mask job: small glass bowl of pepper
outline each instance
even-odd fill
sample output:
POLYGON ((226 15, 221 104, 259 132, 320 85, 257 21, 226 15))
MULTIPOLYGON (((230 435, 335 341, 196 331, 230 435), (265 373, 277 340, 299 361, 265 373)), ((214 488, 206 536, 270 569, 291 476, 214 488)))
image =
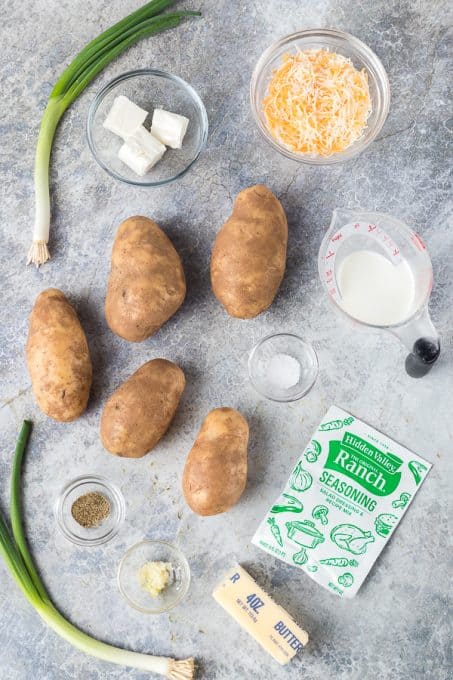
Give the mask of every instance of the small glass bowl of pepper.
POLYGON ((125 502, 121 491, 110 481, 100 476, 92 475, 78 477, 67 484, 62 490, 55 503, 55 515, 58 527, 65 538, 76 544, 86 546, 93 546, 102 544, 108 541, 116 535, 125 517, 125 502))

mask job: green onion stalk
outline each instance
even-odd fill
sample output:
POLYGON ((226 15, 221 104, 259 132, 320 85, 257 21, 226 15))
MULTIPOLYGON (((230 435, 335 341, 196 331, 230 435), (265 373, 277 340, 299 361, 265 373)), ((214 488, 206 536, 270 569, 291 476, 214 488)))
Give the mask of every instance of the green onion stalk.
POLYGON ((142 39, 152 35, 177 26, 187 17, 200 15, 200 12, 186 11, 161 14, 165 9, 176 2, 173 0, 152 0, 145 5, 129 15, 99 35, 82 50, 61 75, 50 94, 41 122, 36 149, 34 174, 35 182, 35 219, 32 245, 29 251, 27 264, 33 263, 38 267, 50 258, 48 246, 51 216, 49 186, 49 169, 52 146, 56 129, 65 111, 101 70, 114 59, 132 45, 142 39))
POLYGON ((178 661, 171 658, 148 655, 118 648, 97 640, 80 630, 66 619, 54 606, 37 571, 28 548, 23 525, 21 495, 21 477, 22 463, 29 439, 32 426, 31 421, 24 421, 17 442, 13 462, 11 485, 10 512, 11 530, 0 514, 0 554, 3 558, 8 569, 27 599, 48 626, 73 646, 86 653, 102 660, 156 673, 173 680, 193 680, 195 669, 194 659, 190 658, 178 661))

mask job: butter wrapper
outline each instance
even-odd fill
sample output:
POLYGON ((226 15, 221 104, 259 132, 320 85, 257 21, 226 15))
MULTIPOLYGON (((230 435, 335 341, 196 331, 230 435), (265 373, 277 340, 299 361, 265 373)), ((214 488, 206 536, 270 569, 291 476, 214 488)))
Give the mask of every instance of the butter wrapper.
POLYGON ((355 596, 375 561, 400 521, 432 466, 425 460, 340 408, 332 405, 297 462, 285 487, 257 530, 252 540, 253 544, 287 563, 304 570, 315 581, 339 596, 350 598, 355 596))
POLYGON ((276 604, 273 600, 240 565, 236 565, 227 573, 222 581, 214 590, 213 597, 230 615, 233 619, 257 641, 263 649, 282 665, 288 663, 308 642, 308 633, 300 627, 280 605, 276 604))

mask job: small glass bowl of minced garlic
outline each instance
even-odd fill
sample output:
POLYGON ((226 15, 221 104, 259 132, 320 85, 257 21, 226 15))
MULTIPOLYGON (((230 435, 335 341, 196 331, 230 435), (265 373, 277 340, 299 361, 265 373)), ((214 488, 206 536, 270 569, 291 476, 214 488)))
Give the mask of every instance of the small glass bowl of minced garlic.
POLYGON ((131 547, 124 555, 119 565, 117 578, 119 590, 130 606, 143 613, 156 614, 166 612, 182 601, 188 590, 190 582, 190 569, 186 558, 177 547, 164 541, 152 540, 144 540, 131 547))
POLYGON ((58 527, 65 538, 78 545, 89 546, 100 545, 108 541, 116 535, 125 517, 125 502, 121 491, 110 481, 100 476, 92 475, 78 477, 70 482, 64 487, 56 500, 55 507, 55 514, 58 527))

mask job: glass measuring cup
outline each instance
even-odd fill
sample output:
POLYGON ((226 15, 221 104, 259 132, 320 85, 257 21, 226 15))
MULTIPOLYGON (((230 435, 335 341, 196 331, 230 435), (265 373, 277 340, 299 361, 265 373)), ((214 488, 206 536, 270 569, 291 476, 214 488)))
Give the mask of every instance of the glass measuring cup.
POLYGON ((318 261, 319 274, 323 286, 337 311, 356 326, 387 330, 397 337, 410 350, 405 363, 407 373, 413 377, 421 377, 427 374, 440 354, 440 346, 439 337, 431 321, 428 310, 428 303, 432 288, 433 278, 432 263, 422 239, 402 222, 386 214, 360 210, 336 209, 333 213, 331 224, 321 243, 318 261), (414 293, 411 305, 405 317, 397 322, 384 325, 369 323, 354 317, 343 308, 341 291, 338 281, 338 274, 342 263, 346 257, 358 251, 370 251, 380 254, 395 266, 404 260, 411 270, 414 283, 414 293))

